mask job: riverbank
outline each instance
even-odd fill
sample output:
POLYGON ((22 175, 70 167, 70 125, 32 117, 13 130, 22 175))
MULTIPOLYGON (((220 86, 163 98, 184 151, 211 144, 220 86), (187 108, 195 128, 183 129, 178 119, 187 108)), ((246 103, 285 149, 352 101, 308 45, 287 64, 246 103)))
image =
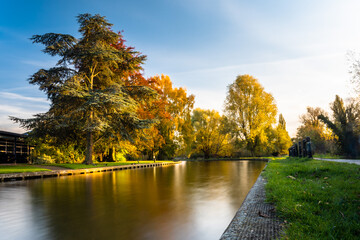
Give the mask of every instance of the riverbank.
POLYGON ((170 162, 174 162, 172 161, 155 161, 157 162, 151 161, 127 161, 125 162, 104 162, 90 165, 78 163, 65 163, 43 164, 0 164, 0 174, 9 173, 35 172, 38 171, 58 170, 75 169, 80 169, 95 168, 113 166, 131 165, 140 164, 163 163, 170 162))
MULTIPOLYGON (((71 169, 61 169, 56 170, 46 169, 48 167, 54 169, 54 166, 44 166, 40 165, 43 169, 38 166, 24 165, 20 165, 20 168, 16 168, 17 167, 15 164, 15 171, 19 171, 21 172, 16 172, 0 173, 0 182, 7 181, 22 180, 51 177, 69 176, 70 175, 84 174, 113 171, 120 170, 141 168, 152 167, 157 167, 171 165, 179 163, 177 162, 151 162, 153 163, 134 164, 136 163, 130 164, 119 165, 113 166, 104 166, 100 167, 91 165, 93 166, 85 165, 90 167, 89 168, 71 169)), ((10 169, 8 164, 6 169, 10 169)))
POLYGON ((352 164, 340 163, 301 158, 288 158, 283 160, 274 160, 269 162, 263 176, 267 179, 266 190, 267 200, 275 204, 277 215, 286 221, 284 235, 286 239, 357 239, 360 234, 360 214, 359 210, 360 206, 360 166, 352 164))
POLYGON ((192 159, 181 159, 181 161, 268 161, 272 159, 279 158, 283 158, 281 157, 243 157, 239 158, 212 158, 206 159, 202 158, 192 159))
POLYGON ((280 236, 282 229, 282 223, 280 219, 276 217, 275 209, 273 205, 265 202, 266 198, 265 191, 266 180, 260 175, 253 186, 233 219, 223 234, 220 239, 222 240, 255 239, 260 240, 275 239, 280 236))

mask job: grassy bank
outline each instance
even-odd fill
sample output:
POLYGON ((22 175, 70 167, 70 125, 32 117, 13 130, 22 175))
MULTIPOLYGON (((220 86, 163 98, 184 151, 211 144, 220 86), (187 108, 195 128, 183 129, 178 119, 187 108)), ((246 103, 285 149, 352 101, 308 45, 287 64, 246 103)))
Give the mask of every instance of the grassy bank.
POLYGON ((268 181, 266 188, 268 201, 275 203, 277 212, 285 221, 286 229, 284 239, 357 239, 360 235, 360 166, 352 164, 328 162, 301 158, 287 158, 283 160, 274 160, 269 163, 264 174, 268 181))
MULTIPOLYGON (((100 163, 91 165, 81 164, 73 163, 75 164, 46 164, 42 165, 45 167, 48 166, 61 167, 59 168, 70 169, 77 169, 96 168, 98 167, 117 166, 135 164, 145 164, 154 163, 154 161, 128 161, 124 162, 112 162, 100 163)), ((17 173, 29 172, 50 171, 49 169, 41 168, 41 165, 34 166, 27 164, 17 164, 15 165, 0 165, 0 174, 17 173)), ((173 161, 156 161, 156 163, 171 162, 173 161)))
POLYGON ((182 159, 182 161, 228 161, 245 160, 269 160, 279 158, 285 158, 283 157, 274 157, 270 156, 272 157, 249 157, 227 158, 211 158, 207 159, 203 158, 198 158, 194 159, 192 158, 186 159, 182 159))
MULTIPOLYGON (((317 158, 331 159, 353 159, 351 158, 344 156, 339 155, 323 154, 316 154, 312 157, 317 158)), ((353 158, 354 161, 355 160, 360 160, 360 157, 356 157, 358 158, 353 158)))
MULTIPOLYGON (((63 164, 46 164, 46 166, 54 166, 66 168, 71 169, 78 169, 93 168, 102 167, 117 166, 135 164, 145 164, 154 163, 154 161, 128 161, 124 162, 109 162, 99 163, 91 165, 81 164, 76 163, 72 164, 65 163, 63 164)), ((155 163, 171 162, 173 161, 157 161, 155 163)))
POLYGON ((50 170, 42 168, 29 165, 25 164, 19 164, 15 165, 0 165, 0 174, 18 173, 29 172, 35 172, 46 171, 50 171, 50 170))

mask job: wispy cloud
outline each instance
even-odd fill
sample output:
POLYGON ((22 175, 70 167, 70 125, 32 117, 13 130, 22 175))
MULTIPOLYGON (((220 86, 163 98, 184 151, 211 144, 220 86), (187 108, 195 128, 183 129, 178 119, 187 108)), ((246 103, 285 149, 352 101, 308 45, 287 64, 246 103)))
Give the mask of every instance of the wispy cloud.
POLYGON ((335 53, 333 54, 317 55, 298 58, 293 58, 269 62, 264 62, 226 66, 215 68, 207 68, 184 72, 175 73, 170 75, 175 82, 186 82, 190 92, 195 94, 195 106, 203 108, 212 108, 221 112, 226 95, 228 85, 234 81, 237 75, 249 74, 257 78, 264 87, 267 92, 271 92, 276 100, 279 112, 283 114, 287 122, 288 129, 293 137, 299 124, 299 115, 306 112, 306 106, 319 107, 329 110, 329 103, 333 101, 336 93, 345 98, 351 94, 350 77, 348 73, 346 54, 335 53))
POLYGON ((16 124, 9 119, 9 116, 13 116, 21 118, 31 118, 35 114, 45 112, 49 109, 49 103, 46 98, 40 97, 33 97, 25 96, 21 94, 9 92, 5 92, 1 91, 0 94, 0 130, 3 130, 19 132, 24 132, 24 130, 20 128, 18 124, 16 124))
MULTIPOLYGON (((343 51, 353 47, 358 47, 358 43, 360 39, 360 32, 356 30, 356 26, 360 19, 358 12, 360 11, 360 5, 358 1, 354 0, 346 0, 341 2, 335 1, 287 1, 271 2, 271 5, 267 4, 258 4, 258 2, 249 2, 230 0, 223 0, 219 10, 234 28, 242 29, 250 37, 257 43, 265 44, 277 51, 281 50, 288 54, 296 54, 325 53, 329 51, 339 50, 343 51)), ((245 37, 241 35, 237 37, 245 37)))
POLYGON ((34 97, 29 97, 14 93, 8 92, 0 92, 0 97, 3 98, 7 99, 22 100, 36 102, 48 103, 48 100, 46 98, 34 97))
POLYGON ((189 71, 179 72, 175 72, 171 74, 185 74, 204 73, 219 72, 229 70, 242 68, 255 67, 261 67, 266 65, 271 66, 269 65, 287 64, 299 62, 304 61, 310 61, 316 59, 323 59, 341 56, 345 55, 341 52, 336 53, 318 55, 306 56, 303 57, 283 59, 279 60, 262 62, 248 63, 241 64, 235 65, 231 65, 219 67, 209 68, 197 69, 189 71))
POLYGON ((40 61, 28 60, 24 60, 20 62, 23 64, 25 64, 41 68, 49 68, 54 66, 58 63, 55 61, 40 61))

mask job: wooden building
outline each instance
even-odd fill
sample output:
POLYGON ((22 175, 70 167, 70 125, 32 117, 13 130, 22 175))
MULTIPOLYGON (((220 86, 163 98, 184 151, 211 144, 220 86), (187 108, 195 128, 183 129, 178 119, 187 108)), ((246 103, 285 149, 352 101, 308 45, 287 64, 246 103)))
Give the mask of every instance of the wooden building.
POLYGON ((34 146, 30 146, 26 141, 27 136, 24 134, 13 133, 4 131, 0 131, 0 163, 27 163, 29 160, 30 153, 34 146))

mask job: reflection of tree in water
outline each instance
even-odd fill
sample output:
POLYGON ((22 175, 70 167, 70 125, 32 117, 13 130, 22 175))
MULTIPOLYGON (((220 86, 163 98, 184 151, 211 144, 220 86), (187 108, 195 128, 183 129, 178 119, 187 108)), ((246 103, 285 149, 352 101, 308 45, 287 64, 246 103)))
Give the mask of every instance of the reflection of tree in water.
MULTIPOLYGON (((169 167, 119 171, 110 173, 104 173, 40 180, 30 186, 34 201, 34 211, 42 211, 44 215, 38 215, 38 218, 46 219, 51 239, 101 239, 105 238, 126 239, 184 239, 188 238, 195 239, 203 235, 207 223, 222 221, 219 227, 219 237, 239 207, 243 199, 265 164, 264 162, 253 162, 249 163, 245 161, 233 162, 193 162, 169 167), (233 210, 227 220, 221 218, 215 219, 207 219, 206 216, 211 216, 217 211, 222 211, 225 203, 230 205, 233 210)), ((212 235, 216 229, 207 229, 212 235)))

